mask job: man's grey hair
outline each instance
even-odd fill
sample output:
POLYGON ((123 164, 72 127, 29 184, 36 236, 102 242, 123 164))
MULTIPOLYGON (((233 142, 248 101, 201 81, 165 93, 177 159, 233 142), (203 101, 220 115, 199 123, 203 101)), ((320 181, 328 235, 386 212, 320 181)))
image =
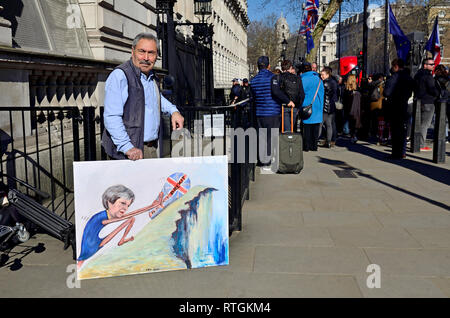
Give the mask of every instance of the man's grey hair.
POLYGON ((141 39, 153 40, 156 43, 158 51, 159 53, 159 42, 157 37, 151 33, 143 32, 144 33, 139 33, 134 39, 132 45, 133 50, 141 39))
POLYGON ((108 209, 108 202, 112 204, 113 204, 118 200, 116 199, 122 198, 128 200, 130 200, 132 204, 134 202, 135 196, 132 190, 123 185, 118 184, 120 185, 115 185, 110 187, 106 189, 102 196, 102 202, 105 209, 108 209))

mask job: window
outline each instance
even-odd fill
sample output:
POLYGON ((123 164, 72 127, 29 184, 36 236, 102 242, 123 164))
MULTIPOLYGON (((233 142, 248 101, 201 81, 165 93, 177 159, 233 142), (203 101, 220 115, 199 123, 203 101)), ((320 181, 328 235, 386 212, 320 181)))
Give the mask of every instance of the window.
POLYGON ((326 36, 323 36, 323 41, 327 42, 326 41, 326 36))
POLYGON ((326 52, 326 46, 322 46, 322 52, 326 52))
POLYGON ((326 56, 322 56, 322 64, 325 65, 326 65, 326 56))

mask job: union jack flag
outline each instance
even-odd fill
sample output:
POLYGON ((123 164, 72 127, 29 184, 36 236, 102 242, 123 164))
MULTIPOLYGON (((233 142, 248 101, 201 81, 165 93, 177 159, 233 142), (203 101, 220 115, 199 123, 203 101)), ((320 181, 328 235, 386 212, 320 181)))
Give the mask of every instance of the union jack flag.
POLYGON ((315 12, 313 13, 318 14, 319 2, 319 0, 306 0, 305 11, 310 12, 315 12))
POLYGON ((175 200, 179 198, 187 192, 191 188, 190 180, 187 175, 183 173, 178 172, 169 176, 166 181, 163 187, 163 193, 165 201, 171 201, 175 200))
POLYGON ((433 54, 433 58, 435 65, 435 67, 440 64, 441 60, 441 50, 439 32, 438 20, 438 16, 437 15, 434 24, 433 30, 427 43, 425 47, 425 49, 433 54))
POLYGON ((306 35, 308 31, 312 31, 315 27, 318 21, 318 16, 319 0, 306 0, 306 3, 300 30, 300 34, 306 35))
POLYGON ((167 178, 162 190, 162 203, 163 207, 157 207, 151 214, 150 218, 152 219, 161 213, 162 209, 184 195, 190 189, 191 185, 190 180, 187 175, 183 173, 178 172, 172 174, 167 178))

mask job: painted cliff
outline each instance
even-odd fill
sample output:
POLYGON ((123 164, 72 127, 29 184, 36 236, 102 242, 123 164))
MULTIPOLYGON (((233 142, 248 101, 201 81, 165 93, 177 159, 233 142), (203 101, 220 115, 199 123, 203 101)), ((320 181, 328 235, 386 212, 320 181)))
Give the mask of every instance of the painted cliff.
MULTIPOLYGON (((78 272, 78 279, 85 279, 125 275, 140 273, 153 272, 221 265, 227 265, 229 261, 228 250, 228 217, 214 208, 213 200, 216 189, 203 186, 193 186, 184 195, 172 202, 146 224, 140 232, 135 235, 134 240, 123 245, 110 248, 105 253, 95 256, 84 264, 78 272)), ((227 208, 223 208, 219 211, 227 211, 227 208)))

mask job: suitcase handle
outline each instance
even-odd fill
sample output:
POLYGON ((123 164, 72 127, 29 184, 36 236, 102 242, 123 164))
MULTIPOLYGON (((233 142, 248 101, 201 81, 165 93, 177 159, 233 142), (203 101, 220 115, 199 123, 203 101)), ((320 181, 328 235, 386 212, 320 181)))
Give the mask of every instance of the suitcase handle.
MULTIPOLYGON (((285 104, 283 104, 281 105, 282 109, 282 113, 281 111, 282 119, 282 133, 285 133, 284 126, 284 110, 285 104)), ((291 131, 293 134, 293 117, 294 117, 293 115, 294 107, 291 107, 291 131)))

